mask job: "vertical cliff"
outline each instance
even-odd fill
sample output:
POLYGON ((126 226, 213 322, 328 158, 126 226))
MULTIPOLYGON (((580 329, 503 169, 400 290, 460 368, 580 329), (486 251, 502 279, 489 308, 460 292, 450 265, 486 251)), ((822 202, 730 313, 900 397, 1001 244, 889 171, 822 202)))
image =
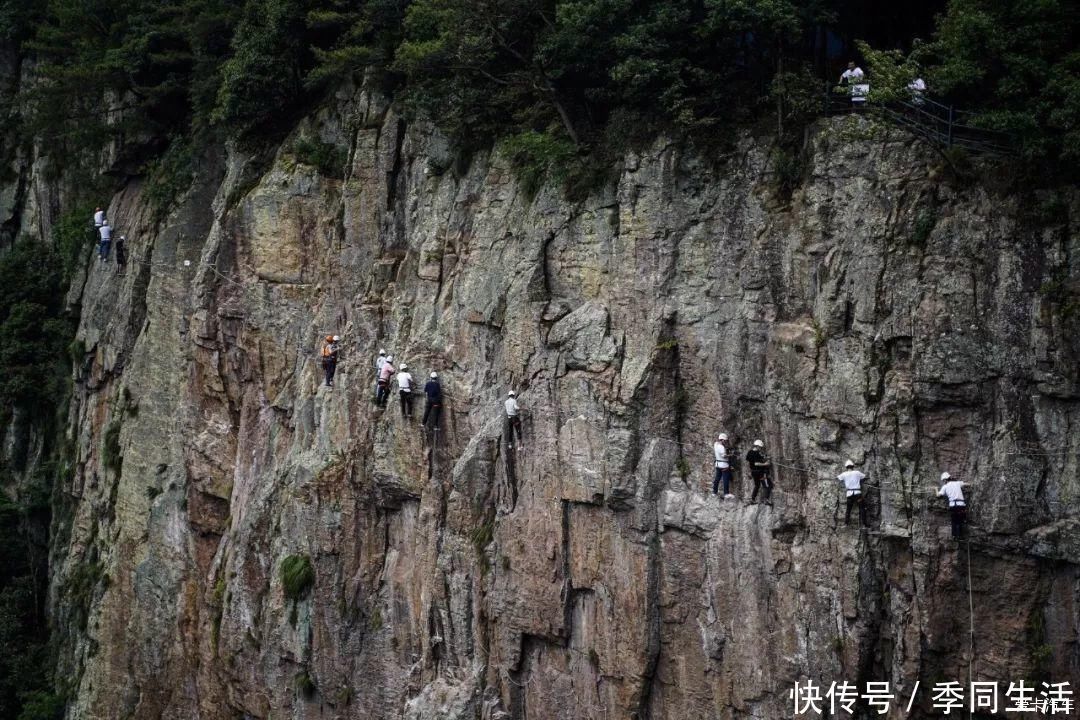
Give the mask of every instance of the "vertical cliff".
MULTIPOLYGON (((133 179, 109 202, 109 217, 128 238, 129 270, 93 262, 73 290, 81 302, 80 349, 69 427, 75 468, 61 490, 71 512, 55 522, 51 603, 73 718, 773 718, 790 716, 787 692, 796 680, 890 680, 901 694, 917 681, 1042 678, 1080 683, 1080 473, 1077 298, 1080 198, 1073 192, 1019 197, 953 178, 934 153, 906 135, 858 117, 822 122, 807 139, 803 178, 789 198, 777 191, 767 144, 748 136, 719 164, 663 140, 625 157, 616 181, 575 202, 550 186, 529 198, 499 154, 480 154, 459 174, 438 134, 403 122, 381 99, 357 91, 307 119, 266 165, 232 147, 203 157, 195 183, 163 220, 133 179), (387 347, 419 377, 438 370, 448 398, 437 434, 371 404, 377 348, 387 347), (778 465, 774 507, 710 496, 712 438, 727 430, 742 453, 759 436, 778 465), (933 490, 941 469, 973 482, 971 543, 956 546, 933 490), (871 477, 871 533, 845 526, 836 475, 850 457, 871 477), (348 150, 344 178, 327 177, 295 150, 300 136, 348 150), (501 400, 516 388, 525 411, 523 448, 502 442, 501 400), (316 354, 322 334, 344 336, 336 387, 322 388, 316 354), (283 587, 282 562, 310 562, 314 580, 283 587)), ((23 227, 47 227, 47 208, 23 211, 23 227)), ((749 497, 748 477, 737 473, 737 495, 749 497)))

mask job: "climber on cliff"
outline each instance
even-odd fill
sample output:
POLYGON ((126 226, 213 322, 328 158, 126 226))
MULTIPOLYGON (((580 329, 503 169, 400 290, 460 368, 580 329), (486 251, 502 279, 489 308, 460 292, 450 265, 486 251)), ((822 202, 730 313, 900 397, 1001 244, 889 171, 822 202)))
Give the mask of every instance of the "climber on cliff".
POLYGON ((771 463, 764 451, 764 444, 762 440, 755 439, 751 450, 747 454, 746 458, 754 484, 754 488, 749 502, 754 505, 760 488, 762 492, 762 503, 772 506, 771 495, 772 488, 771 471, 771 463))
POLYGON ((424 388, 426 398, 425 409, 421 425, 426 429, 429 415, 432 417, 433 426, 437 429, 439 425, 442 404, 443 400, 441 386, 436 372, 431 372, 429 378, 424 388))
POLYGON ((377 404, 378 400, 378 383, 383 364, 385 363, 387 354, 385 349, 380 349, 374 364, 376 372, 375 375, 376 377, 374 398, 377 404))
POLYGON ((513 450, 513 442, 515 431, 520 446, 522 441, 522 429, 520 415, 520 407, 518 404, 515 391, 510 390, 504 403, 507 425, 508 448, 513 450))
POLYGON ((379 405, 385 407, 387 401, 390 393, 390 384, 391 378, 396 374, 396 369, 393 363, 393 355, 387 355, 383 363, 379 372, 377 397, 376 400, 379 405))
POLYGON ((101 207, 97 207, 93 216, 93 222, 95 228, 99 228, 104 224, 105 220, 105 213, 101 207))
POLYGON ((124 235, 119 235, 115 243, 115 255, 117 266, 117 270, 118 274, 124 274, 126 270, 127 253, 126 252, 126 239, 124 235))
POLYGON ((111 228, 107 220, 103 220, 102 224, 98 229, 100 239, 99 242, 99 261, 106 262, 108 258, 111 242, 111 228))
POLYGON ((718 494, 719 488, 722 482, 724 499, 731 499, 735 497, 730 492, 730 485, 732 474, 727 445, 729 439, 727 433, 720 433, 717 440, 713 445, 715 469, 712 490, 714 495, 718 494))
POLYGON ((336 371, 339 349, 339 336, 333 335, 326 335, 321 354, 321 360, 324 371, 325 383, 326 387, 333 387, 333 379, 336 371))
POLYGON ((399 396, 402 418, 412 420, 412 392, 413 378, 411 374, 407 371, 408 367, 406 363, 402 363, 400 370, 397 374, 396 378, 399 390, 399 396))
POLYGON ((866 477, 863 473, 855 469, 854 462, 850 459, 845 462, 845 471, 836 477, 846 490, 846 502, 845 525, 850 524, 850 517, 853 506, 858 505, 860 525, 864 527, 867 526, 865 507, 863 503, 862 482, 866 477))
POLYGON ((967 483, 955 479, 946 471, 941 474, 940 479, 943 484, 941 488, 937 490, 937 496, 948 498, 952 527, 952 537, 956 539, 961 538, 966 517, 966 505, 963 490, 967 483))
POLYGON ((109 259, 109 247, 112 243, 112 228, 109 227, 109 221, 105 220, 100 228, 97 229, 98 238, 97 247, 97 259, 103 262, 109 259))

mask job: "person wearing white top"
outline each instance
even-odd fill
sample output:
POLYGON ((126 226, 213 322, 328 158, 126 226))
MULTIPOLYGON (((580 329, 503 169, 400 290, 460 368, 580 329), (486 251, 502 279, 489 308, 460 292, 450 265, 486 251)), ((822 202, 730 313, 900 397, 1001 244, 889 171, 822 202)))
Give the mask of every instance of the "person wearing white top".
POLYGON ((869 85, 866 81, 865 74, 862 69, 853 62, 849 62, 847 68, 842 74, 840 78, 840 85, 846 85, 849 89, 850 97, 853 105, 860 105, 867 100, 869 89, 869 85))
POLYGON ((712 490, 714 495, 718 494, 719 486, 723 486, 723 497, 728 500, 734 497, 730 492, 730 485, 732 474, 727 447, 728 437, 727 433, 720 433, 717 440, 713 445, 715 469, 712 490))
POLYGON ((412 394, 413 376, 407 371, 408 365, 402 362, 400 370, 397 374, 396 378, 399 389, 399 394, 402 417, 406 419, 412 419, 412 394))
POLYGON ((513 450, 513 440, 515 431, 520 445, 522 441, 522 432, 521 423, 519 415, 520 411, 520 407, 516 399, 516 393, 512 389, 508 394, 507 398, 504 404, 508 427, 509 448, 513 450))
POLYGON ((376 402, 378 402, 378 383, 383 365, 386 361, 386 350, 381 348, 375 361, 376 377, 375 394, 376 402))
POLYGON ((916 77, 908 86, 914 104, 921 105, 924 101, 924 94, 927 89, 926 81, 921 77, 916 77))
POLYGON ((97 207, 93 217, 95 228, 99 228, 104 224, 105 220, 105 212, 99 207, 97 207))
POLYGON ((955 479, 947 472, 942 472, 940 478, 944 485, 937 491, 937 495, 948 499, 952 523, 952 538, 961 538, 966 515, 966 503, 963 490, 967 483, 955 479))
POLYGON ((107 261, 111 242, 111 228, 107 220, 104 220, 102 225, 98 229, 100 237, 99 246, 99 258, 101 262, 107 261))
POLYGON ((867 477, 861 472, 855 469, 853 460, 846 460, 845 469, 836 479, 845 487, 847 500, 846 504, 845 525, 850 524, 850 516, 853 506, 858 505, 860 523, 863 527, 867 525, 866 516, 861 487, 863 480, 867 477))
POLYGON ((842 74, 840 78, 840 84, 854 84, 855 82, 862 81, 865 77, 865 72, 853 62, 849 62, 846 69, 842 74))

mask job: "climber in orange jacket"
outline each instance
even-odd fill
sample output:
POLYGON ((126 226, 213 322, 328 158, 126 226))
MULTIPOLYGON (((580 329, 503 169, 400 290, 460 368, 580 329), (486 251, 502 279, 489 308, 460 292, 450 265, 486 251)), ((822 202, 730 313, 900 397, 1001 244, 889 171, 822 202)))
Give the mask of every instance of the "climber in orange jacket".
POLYGON ((332 387, 338 359, 339 347, 338 343, 340 339, 337 335, 327 335, 321 353, 321 360, 324 371, 325 383, 327 387, 332 387))

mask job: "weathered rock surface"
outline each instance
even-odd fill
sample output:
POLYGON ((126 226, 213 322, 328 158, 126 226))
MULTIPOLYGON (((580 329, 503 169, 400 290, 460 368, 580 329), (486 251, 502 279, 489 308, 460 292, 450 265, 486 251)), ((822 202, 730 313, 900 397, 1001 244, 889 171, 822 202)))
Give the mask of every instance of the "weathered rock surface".
MULTIPOLYGON (((83 291, 80 337, 87 349, 70 415, 78 465, 68 488, 75 515, 56 548, 52 605, 63 636, 61 670, 76 692, 70 718, 787 718, 794 681, 889 680, 904 698, 916 681, 1046 678, 1080 683, 1080 537, 1074 518, 1080 486, 1080 394, 1076 325, 1049 287, 1080 274, 1080 196, 1068 195, 1063 220, 1036 220, 1017 199, 936 178, 938 160, 908 136, 886 130, 855 138, 863 119, 828 121, 810 140, 806 178, 787 203, 772 190, 767 146, 747 138, 719 168, 666 143, 627 158, 616 183, 575 204, 548 188, 530 200, 500 156, 480 155, 462 177, 438 171, 446 148, 430 131, 405 125, 383 102, 358 93, 308 120, 304 130, 352 149, 345 180, 328 180, 283 152, 252 188, 238 152, 209 168, 164 223, 155 225, 134 181, 110 202, 110 218, 129 237, 130 271, 93 265, 83 291), (372 403, 373 358, 383 345, 420 378, 437 369, 448 401, 437 436, 372 403), (712 438, 723 428, 743 453, 760 436, 779 465, 773 508, 710 496, 712 438), (942 468, 973 482, 972 543, 958 551, 932 489, 942 468), (871 476, 871 535, 846 527, 835 475, 850 456, 871 476), (287 555, 310 556, 316 579, 304 598, 286 600, 279 567, 287 555), (320 388, 317 342, 328 331, 344 336, 336 387, 320 388), (502 399, 512 387, 525 408, 523 448, 503 443, 502 399), (105 467, 101 448, 108 428, 118 428, 123 467, 105 467), (103 571, 77 599, 70 582, 95 561, 103 571), (976 617, 969 637, 968 582, 976 617)), ((749 478, 736 472, 736 493, 749 497, 749 478)))

